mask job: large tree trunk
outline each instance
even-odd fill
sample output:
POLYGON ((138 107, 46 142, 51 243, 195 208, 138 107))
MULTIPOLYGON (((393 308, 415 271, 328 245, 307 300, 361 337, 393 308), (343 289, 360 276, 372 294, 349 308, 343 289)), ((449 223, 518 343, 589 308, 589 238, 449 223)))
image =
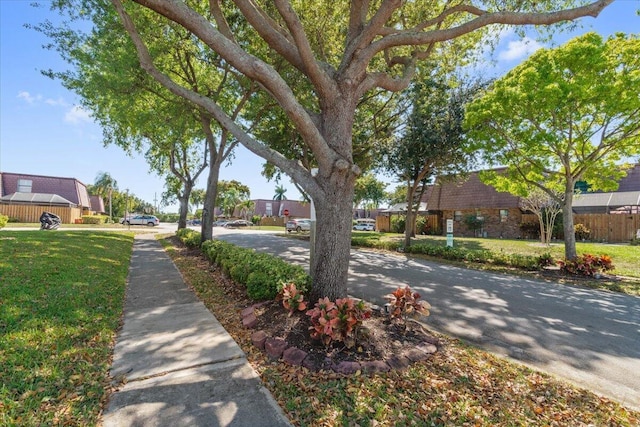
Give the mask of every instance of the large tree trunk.
POLYGON ((570 180, 567 180, 567 184, 565 190, 565 194, 563 210, 563 224, 565 248, 565 258, 569 260, 573 260, 577 258, 576 244, 574 226, 572 207, 574 186, 574 182, 570 180))
MULTIPOLYGON (((415 237, 417 224, 418 215, 420 208, 420 201, 416 202, 416 194, 419 181, 415 181, 412 183, 408 181, 407 202, 407 212, 405 220, 405 241, 404 246, 408 248, 411 244, 411 238, 415 237)), ((419 195, 421 200, 422 191, 419 195)))
POLYGON ((179 210, 178 229, 186 228, 187 215, 188 215, 189 200, 193 185, 184 181, 184 190, 178 198, 179 202, 179 210))
POLYGON ((351 243, 354 190, 355 182, 360 172, 358 168, 353 164, 351 146, 353 119, 355 108, 355 100, 351 106, 349 102, 335 103, 326 107, 323 113, 321 129, 331 149, 320 153, 318 164, 319 168, 315 183, 319 186, 308 192, 314 200, 316 215, 316 227, 314 253, 310 269, 313 280, 313 286, 310 296, 312 304, 323 296, 333 300, 347 296, 347 285, 351 243))
POLYGON ((332 300, 347 297, 347 288, 348 270, 351 245, 352 223, 352 216, 353 184, 354 178, 350 185, 337 186, 334 192, 328 195, 325 200, 318 201, 314 200, 316 215, 316 226, 314 256, 311 267, 311 272, 313 279, 313 286, 310 298, 313 304, 318 298, 327 297, 332 300))
POLYGON ((203 204, 201 227, 201 241, 211 240, 213 237, 213 226, 215 211, 215 204, 217 196, 217 188, 219 177, 219 173, 222 160, 217 158, 215 147, 209 147, 210 158, 209 165, 210 165, 205 197, 203 204))

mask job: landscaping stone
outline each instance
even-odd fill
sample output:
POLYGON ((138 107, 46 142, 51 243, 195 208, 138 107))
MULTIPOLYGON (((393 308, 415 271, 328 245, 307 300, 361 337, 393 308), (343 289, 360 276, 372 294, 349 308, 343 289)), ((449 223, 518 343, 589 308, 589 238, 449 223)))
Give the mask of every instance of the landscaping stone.
POLYGON ((290 347, 283 351, 283 361, 291 365, 297 366, 301 366, 305 358, 307 357, 308 353, 302 350, 295 347, 290 347))
POLYGON ((257 319, 255 315, 256 314, 251 313, 251 314, 242 318, 243 327, 251 329, 257 324, 257 319))
POLYGON ((427 343, 424 343, 417 346, 416 349, 428 354, 432 354, 436 353, 437 349, 435 345, 427 343))
POLYGON ((393 356, 385 361, 392 369, 399 369, 397 370, 403 369, 407 367, 412 363, 411 360, 404 356, 400 355, 396 356, 393 356))
POLYGON ((386 372, 390 371, 391 367, 385 362, 380 360, 372 361, 361 362, 361 365, 363 372, 370 373, 382 372, 386 372))
POLYGON ((332 365, 332 369, 337 373, 345 375, 351 375, 355 373, 361 369, 361 364, 357 362, 351 361, 343 361, 339 363, 332 365))
POLYGON ((283 355, 284 351, 288 346, 287 342, 285 340, 278 338, 267 338, 265 342, 265 350, 268 357, 274 360, 280 359, 283 355))
POLYGON ((408 359, 414 362, 422 361, 428 359, 430 356, 430 354, 416 348, 409 350, 405 355, 408 359))
POLYGON ((332 365, 331 359, 327 357, 322 360, 315 359, 311 357, 307 357, 302 361, 302 366, 308 369, 313 372, 317 372, 321 370, 330 370, 332 365))
POLYGON ((242 318, 249 316, 253 314, 254 314, 254 306, 250 306, 242 310, 241 313, 242 318))
POLYGON ((257 331, 257 332, 252 333, 251 338, 253 345, 260 349, 260 350, 264 351, 265 347, 265 344, 267 337, 266 333, 263 331, 257 331))

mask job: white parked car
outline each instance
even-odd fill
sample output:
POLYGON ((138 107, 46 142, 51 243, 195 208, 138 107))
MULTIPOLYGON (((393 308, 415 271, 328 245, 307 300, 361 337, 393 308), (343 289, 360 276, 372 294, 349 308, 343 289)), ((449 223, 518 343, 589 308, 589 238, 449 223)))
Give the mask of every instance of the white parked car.
POLYGON ((122 220, 121 223, 127 225, 138 225, 155 226, 159 225, 159 220, 156 216, 152 215, 134 215, 122 220))
POLYGON ((354 223, 353 230, 362 231, 375 231, 375 226, 376 222, 374 219, 368 218, 362 218, 364 219, 360 219, 356 220, 356 224, 355 225, 354 223))
POLYGON ((287 221, 286 226, 286 231, 289 232, 294 231, 298 232, 305 231, 310 231, 311 227, 311 219, 301 218, 299 219, 294 219, 287 221))

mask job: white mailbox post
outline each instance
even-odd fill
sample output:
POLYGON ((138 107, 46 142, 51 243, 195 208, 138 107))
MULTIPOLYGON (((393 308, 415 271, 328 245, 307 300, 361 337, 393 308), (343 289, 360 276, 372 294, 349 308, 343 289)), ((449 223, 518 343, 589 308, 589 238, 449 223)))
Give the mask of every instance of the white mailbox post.
POLYGON ((447 246, 449 247, 453 247, 453 219, 447 219, 446 222, 446 236, 447 246))

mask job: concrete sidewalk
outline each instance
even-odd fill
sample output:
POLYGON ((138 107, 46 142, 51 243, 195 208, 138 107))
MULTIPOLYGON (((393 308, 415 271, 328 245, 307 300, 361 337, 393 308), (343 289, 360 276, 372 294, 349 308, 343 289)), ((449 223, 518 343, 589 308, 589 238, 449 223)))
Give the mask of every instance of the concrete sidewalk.
POLYGON ((116 341, 111 375, 117 382, 124 382, 112 396, 103 417, 103 426, 289 426, 290 424, 271 395, 262 385, 258 376, 248 363, 243 352, 217 320, 187 287, 180 274, 152 234, 136 236, 130 268, 124 312, 124 322, 116 341))

